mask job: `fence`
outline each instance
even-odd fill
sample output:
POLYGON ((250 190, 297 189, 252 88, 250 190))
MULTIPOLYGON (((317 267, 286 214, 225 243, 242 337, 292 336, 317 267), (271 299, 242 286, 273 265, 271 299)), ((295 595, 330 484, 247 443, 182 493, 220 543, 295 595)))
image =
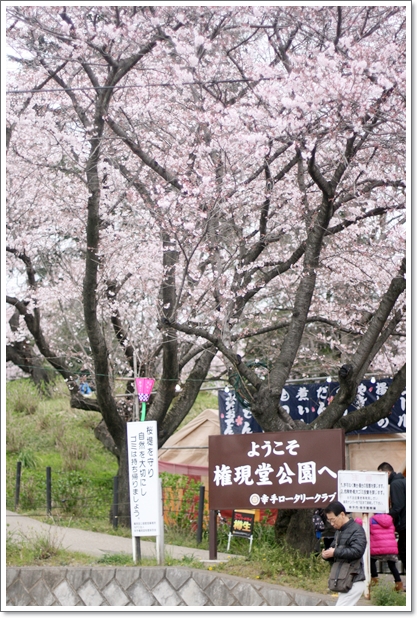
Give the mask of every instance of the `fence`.
MULTIPOLYGON (((45 476, 42 483, 38 482, 38 486, 34 494, 34 483, 26 486, 26 490, 30 495, 29 502, 25 496, 25 486, 22 482, 22 464, 17 461, 13 502, 9 491, 7 502, 7 507, 18 511, 22 503, 24 511, 28 511, 33 515, 47 515, 59 518, 72 517, 85 517, 91 519, 109 517, 114 528, 118 528, 118 515, 122 504, 119 500, 118 477, 114 477, 112 494, 108 493, 105 499, 89 494, 83 485, 79 484, 80 479, 74 474, 68 473, 64 480, 60 477, 54 482, 51 466, 46 467, 45 476)), ((202 531, 208 527, 208 502, 204 487, 197 481, 186 476, 174 475, 162 473, 164 520, 166 526, 179 528, 197 535, 198 543, 202 538, 202 531)))

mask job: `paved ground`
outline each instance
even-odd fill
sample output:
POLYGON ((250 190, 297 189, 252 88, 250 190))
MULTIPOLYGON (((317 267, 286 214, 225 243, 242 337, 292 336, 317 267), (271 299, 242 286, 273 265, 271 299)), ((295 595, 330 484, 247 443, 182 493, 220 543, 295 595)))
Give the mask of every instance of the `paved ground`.
MULTIPOLYGON (((22 534, 28 537, 42 533, 48 533, 52 535, 56 542, 69 551, 80 552, 97 557, 113 553, 123 553, 132 554, 132 539, 94 532, 46 524, 10 511, 6 511, 6 522, 7 530, 22 534)), ((199 549, 168 545, 165 545, 165 551, 167 555, 180 560, 184 557, 192 557, 205 562, 209 562, 209 554, 208 550, 199 549)), ((155 542, 141 540, 140 544, 142 557, 156 557, 156 546, 155 542)), ((218 561, 228 560, 232 555, 218 552, 218 561)), ((393 582, 391 574, 382 574, 378 577, 389 583, 393 582)), ((368 606, 372 603, 362 597, 356 605, 360 606, 368 606)), ((405 585, 406 578, 402 575, 402 579, 405 585)))
MULTIPOLYGON (((48 533, 54 536, 56 542, 61 544, 68 551, 80 552, 97 557, 113 553, 127 553, 132 555, 132 539, 100 533, 46 524, 10 511, 6 511, 6 520, 7 530, 23 534, 28 537, 42 533, 48 533)), ((192 557, 204 561, 209 561, 209 551, 207 550, 175 546, 165 545, 165 553, 175 559, 181 559, 185 557, 192 557)), ((156 557, 156 542, 140 540, 141 556, 146 557, 156 557)), ((218 560, 227 560, 232 555, 218 552, 218 560)))

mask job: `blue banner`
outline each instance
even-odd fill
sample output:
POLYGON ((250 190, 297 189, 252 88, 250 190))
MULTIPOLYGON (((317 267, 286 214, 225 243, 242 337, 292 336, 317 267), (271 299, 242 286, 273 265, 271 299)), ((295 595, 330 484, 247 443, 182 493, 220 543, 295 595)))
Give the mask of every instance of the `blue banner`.
MULTIPOLYGON (((294 420, 301 420, 308 424, 315 420, 330 403, 338 391, 339 387, 339 382, 323 382, 323 383, 299 385, 286 385, 282 392, 281 399, 281 405, 294 420)), ((262 432, 261 428, 252 416, 250 408, 240 401, 233 390, 218 390, 218 399, 221 434, 241 434, 262 432)), ((406 391, 404 391, 393 407, 390 416, 356 431, 350 432, 350 434, 365 433, 402 433, 406 431, 406 391)), ((357 409, 373 403, 385 394, 391 382, 391 379, 373 380, 360 382, 355 400, 344 413, 344 416, 357 409)))

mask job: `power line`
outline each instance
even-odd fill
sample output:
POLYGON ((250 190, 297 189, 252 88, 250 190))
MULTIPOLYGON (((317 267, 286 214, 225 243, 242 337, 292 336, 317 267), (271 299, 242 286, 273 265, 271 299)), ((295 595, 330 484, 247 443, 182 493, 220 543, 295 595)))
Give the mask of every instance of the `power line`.
MULTIPOLYGON (((323 376, 309 376, 287 380, 285 384, 294 384, 310 382, 325 382, 330 378, 338 382, 338 377, 331 374, 323 376)), ((89 378, 102 377, 109 377, 118 380, 135 381, 135 376, 130 377, 120 376, 113 374, 97 374, 93 372, 89 372, 89 378)), ((189 382, 227 382, 229 386, 229 378, 214 377, 212 378, 206 378, 202 380, 190 378, 185 379, 189 382)), ((380 377, 380 379, 393 379, 384 372, 377 371, 364 374, 364 379, 371 377, 380 377)), ((9 362, 14 366, 19 368, 40 369, 39 366, 25 365, 9 362)), ((65 369, 76 377, 81 375, 85 375, 85 370, 79 369, 72 371, 69 369, 65 369)), ((157 382, 168 382, 173 381, 178 382, 183 380, 177 378, 157 378, 157 382)), ((59 371, 53 367, 45 366, 41 366, 43 370, 54 372, 59 374, 59 371)), ((216 385, 209 389, 212 390, 218 388, 216 385)))
MULTIPOLYGON (((22 370, 25 368, 30 369, 40 369, 53 372, 59 375, 59 370, 53 367, 46 366, 12 363, 12 361, 6 361, 13 364, 11 365, 22 370)), ((95 377, 109 377, 115 380, 135 381, 135 376, 124 377, 113 374, 102 374, 91 372, 89 372, 88 377, 94 378, 95 377)), ((83 375, 87 375, 83 369, 70 370, 72 368, 65 368, 66 371, 75 377, 83 375)), ((221 378, 214 377, 212 378, 205 378, 202 382, 222 382, 229 380, 226 378, 221 378)), ((157 378, 158 382, 171 381, 177 382, 181 379, 173 378, 157 378)), ((203 380, 198 379, 187 378, 187 381, 192 382, 192 381, 201 382, 203 380)))
POLYGON ((71 91, 87 91, 94 90, 96 91, 109 89, 114 90, 134 88, 161 87, 178 87, 192 85, 209 85, 243 83, 257 83, 261 81, 270 81, 279 79, 277 78, 265 78, 261 77, 256 79, 246 78, 238 79, 220 80, 216 79, 207 81, 196 81, 176 83, 165 82, 159 83, 137 84, 114 86, 85 86, 64 88, 52 89, 40 89, 10 90, 5 92, 8 94, 32 94, 51 93, 71 91))

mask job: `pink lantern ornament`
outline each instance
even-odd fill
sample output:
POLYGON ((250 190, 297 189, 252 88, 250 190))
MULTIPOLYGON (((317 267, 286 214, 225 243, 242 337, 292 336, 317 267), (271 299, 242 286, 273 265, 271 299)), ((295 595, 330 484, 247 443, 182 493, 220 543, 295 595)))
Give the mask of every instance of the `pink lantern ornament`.
POLYGON ((136 378, 135 381, 136 390, 139 400, 142 404, 141 417, 141 421, 145 421, 146 407, 146 402, 148 402, 150 396, 156 379, 148 378, 136 378))

